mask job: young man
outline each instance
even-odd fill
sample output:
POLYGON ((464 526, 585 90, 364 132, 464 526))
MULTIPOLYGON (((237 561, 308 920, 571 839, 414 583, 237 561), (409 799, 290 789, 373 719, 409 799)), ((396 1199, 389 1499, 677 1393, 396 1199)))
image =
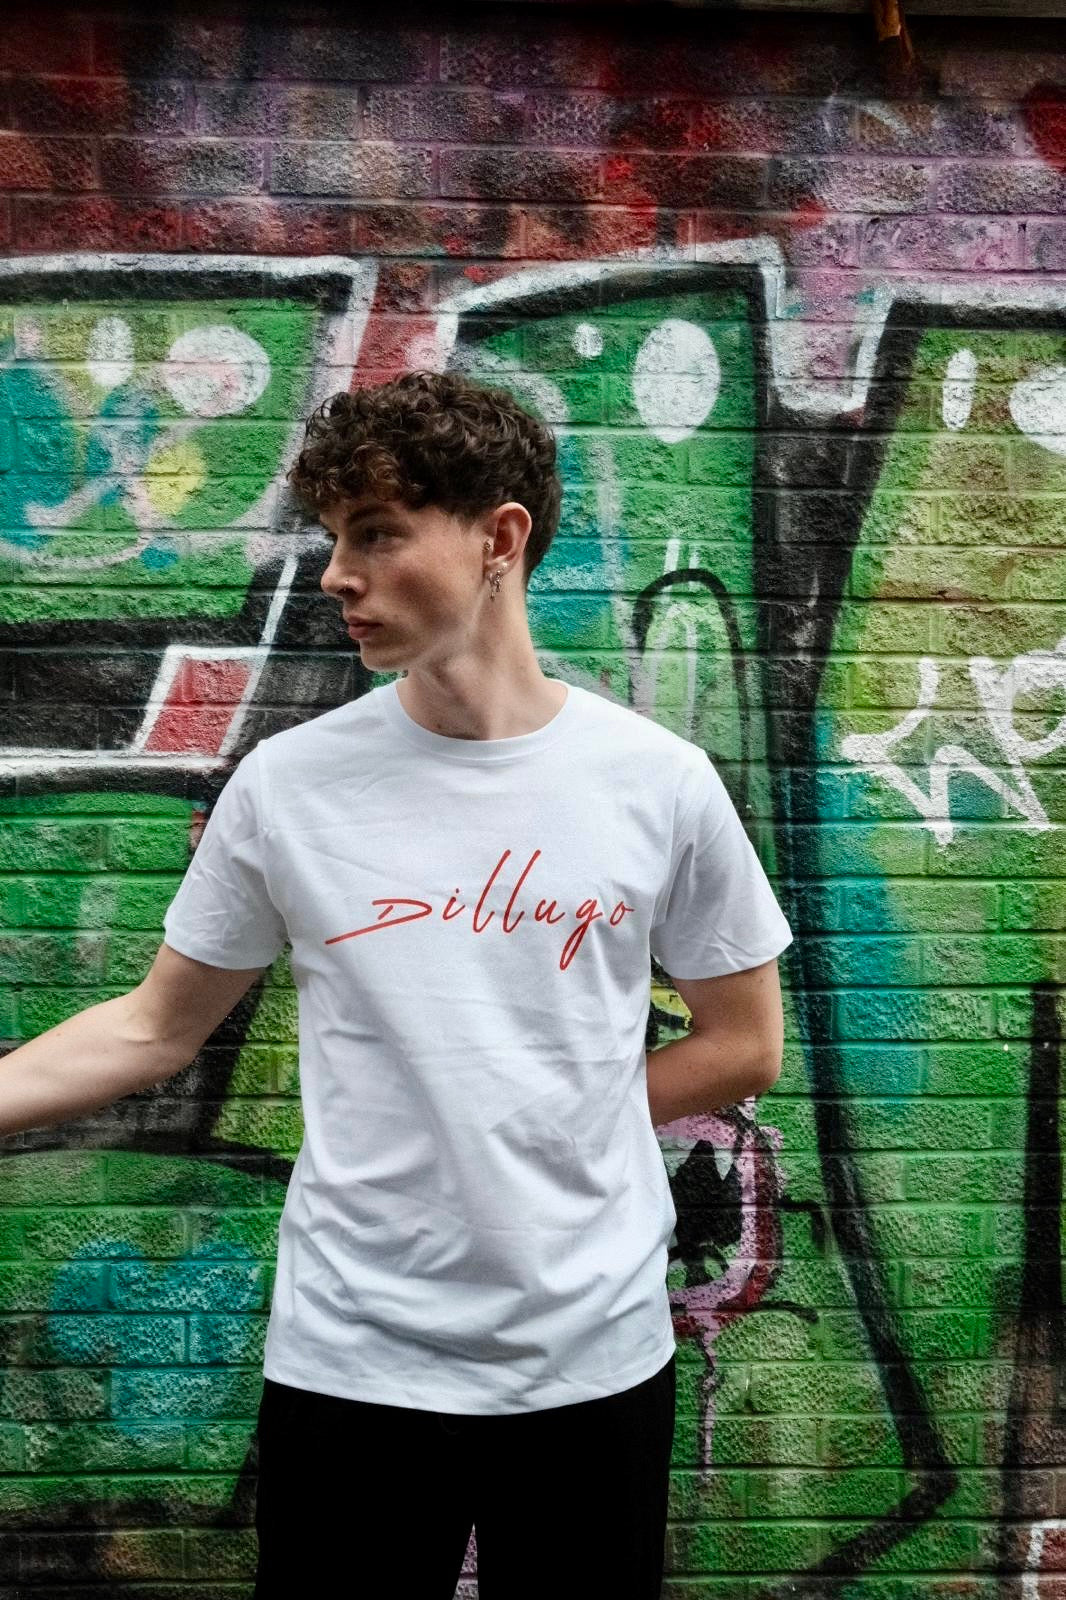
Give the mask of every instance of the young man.
POLYGON ((57 1121, 159 1080, 183 1067, 288 940, 299 997, 300 1072, 305 1134, 283 1210, 258 1425, 258 1600, 296 1592, 378 1595, 398 1585, 419 1600, 451 1600, 472 1526, 476 1528, 481 1600, 610 1594, 613 1600, 650 1600, 660 1592, 674 1408, 674 1341, 664 1278, 675 1215, 653 1125, 765 1091, 780 1072, 782 1017, 776 958, 792 937, 720 778, 702 750, 635 712, 540 672, 526 618, 526 585, 556 529, 561 501, 553 435, 505 394, 453 374, 417 374, 333 400, 312 417, 291 481, 334 542, 322 579, 368 669, 399 675, 356 700, 258 743, 228 780, 164 922, 165 940, 147 977, 130 995, 92 1007, 9 1055, 0 1076, 0 1131, 57 1121), (694 1017, 691 1034, 645 1056, 651 953, 661 962, 694 1017))

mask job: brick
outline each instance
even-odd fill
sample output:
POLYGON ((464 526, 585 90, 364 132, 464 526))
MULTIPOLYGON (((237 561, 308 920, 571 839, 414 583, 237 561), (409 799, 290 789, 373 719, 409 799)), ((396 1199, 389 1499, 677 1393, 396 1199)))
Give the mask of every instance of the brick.
POLYGON ((341 141, 276 142, 272 147, 271 166, 271 190, 277 193, 393 198, 426 196, 431 192, 433 159, 431 150, 398 148, 383 144, 352 144, 341 141))
POLYGON ((760 158, 707 155, 666 155, 617 152, 604 158, 604 196, 614 205, 681 207, 685 206, 755 208, 764 202, 766 163, 760 158))
POLYGON ((181 238, 181 219, 177 211, 168 206, 119 201, 104 197, 61 199, 20 197, 15 200, 14 235, 19 248, 34 251, 73 249, 119 250, 170 250, 178 248, 181 238))
POLYGON ((815 1565, 820 1551, 820 1531, 816 1524, 790 1522, 786 1524, 713 1522, 675 1525, 666 1530, 666 1565, 670 1571, 755 1572, 802 1569, 815 1565))
POLYGON ((838 995, 838 1025, 841 1037, 847 1039, 971 1039, 992 1037, 994 1022, 993 997, 981 991, 858 991, 838 995))
POLYGON ((40 934, 0 935, 0 983, 73 983, 88 984, 103 980, 104 947, 98 935, 40 934))
POLYGON ((193 1468, 221 1471, 239 1470, 244 1463, 249 1451, 250 1436, 247 1424, 210 1423, 206 1424, 187 1424, 185 1429, 188 1465, 193 1468))
POLYGON ((938 174, 933 202, 937 210, 956 212, 1005 212, 1020 213, 1066 211, 1066 176, 1041 163, 980 161, 969 164, 945 164, 938 174))
POLYGON ((859 261, 867 266, 896 270, 938 270, 997 271, 1008 270, 1019 264, 1019 224, 1015 219, 979 218, 945 218, 933 216, 895 218, 873 217, 859 224, 859 261))
MULTIPOLYGON (((745 1579, 734 1576, 719 1578, 700 1576, 696 1577, 664 1578, 661 1590, 661 1600, 749 1600, 749 1585, 745 1579)), ((466 1589, 462 1582, 456 1591, 455 1600, 477 1600, 477 1589, 466 1589)), ((752 1580, 753 1585, 759 1580, 752 1580)))
POLYGON ((244 1576, 250 1579, 255 1575, 258 1551, 254 1529, 191 1530, 185 1537, 188 1576, 214 1580, 221 1576, 244 1576))
POLYGON ((125 130, 162 134, 179 132, 184 126, 187 113, 188 90, 185 84, 167 81, 149 81, 49 76, 45 78, 25 77, 15 79, 11 86, 12 126, 26 131, 53 134, 85 132, 112 133, 125 130))
POLYGON ((1024 830, 1024 823, 981 824, 956 829, 949 847, 930 855, 929 872, 938 876, 971 878, 1003 876, 1061 878, 1062 867, 1058 836, 1054 830, 1036 834, 1024 830))
POLYGON ((510 29, 503 40, 474 25, 446 30, 441 41, 441 75, 445 80, 508 85, 518 82, 538 87, 584 87, 608 90, 621 99, 624 95, 655 93, 750 97, 754 83, 767 95, 814 97, 883 92, 875 60, 857 46, 854 32, 835 25, 836 19, 823 18, 817 51, 807 48, 808 35, 790 18, 777 19, 774 52, 767 52, 760 29, 748 20, 723 19, 711 36, 690 17, 666 14, 639 20, 631 13, 623 33, 600 17, 578 26, 553 14, 550 28, 536 17, 510 29))
POLYGON ((262 199, 186 202, 181 209, 182 240, 187 249, 215 252, 316 255, 349 253, 354 214, 340 205, 309 205, 302 202, 262 199))
POLYGON ((697 1520, 702 1521, 719 1517, 738 1518, 744 1516, 744 1492, 745 1478, 742 1473, 717 1470, 706 1472, 676 1469, 669 1476, 669 1515, 672 1519, 697 1520))
POLYGON ((838 1045, 832 1051, 832 1076, 827 1082, 837 1081, 837 1075, 849 1096, 920 1093, 923 1072, 927 1053, 925 1049, 892 1041, 884 1044, 838 1045))
POLYGON ((818 1459, 831 1469, 838 1470, 858 1466, 867 1468, 877 1465, 893 1465, 901 1461, 900 1443, 891 1422, 882 1418, 822 1416, 818 1424, 819 1436, 818 1459))
MULTIPOLYGON (((968 1571, 975 1565, 976 1545, 976 1531, 973 1525, 951 1521, 923 1523, 915 1532, 909 1530, 901 1542, 879 1553, 879 1565, 886 1571, 941 1570, 945 1568, 968 1571)), ((851 1533, 853 1525, 841 1526, 840 1533, 846 1537, 851 1533)))
POLYGON ((262 1389, 262 1372, 257 1368, 234 1368, 217 1372, 191 1372, 183 1370, 117 1371, 112 1376, 112 1413, 115 1418, 129 1417, 147 1420, 157 1417, 166 1420, 192 1419, 199 1420, 254 1418, 262 1389))
POLYGON ((112 822, 107 829, 107 867, 111 870, 161 871, 182 871, 188 864, 188 830, 180 823, 159 823, 124 820, 112 822))
POLYGON ((848 218, 830 218, 823 222, 791 217, 775 218, 764 213, 761 220, 766 227, 774 231, 786 263, 791 266, 835 267, 844 268, 857 266, 859 260, 858 237, 859 224, 848 218))
POLYGON ((231 1100, 221 1113, 215 1129, 217 1136, 235 1140, 250 1147, 297 1153, 303 1136, 303 1124, 299 1106, 291 1104, 275 1105, 258 1103, 238 1102, 231 1100))
POLYGON ((233 1315, 194 1315, 189 1318, 189 1364, 208 1364, 212 1365, 256 1362, 262 1359, 268 1320, 264 1314, 233 1315))
POLYGON ((555 25, 549 30, 521 20, 511 24, 506 33, 481 27, 443 28, 440 37, 440 75, 442 82, 509 89, 518 84, 531 87, 597 84, 602 74, 602 58, 595 37, 553 18, 555 25))
POLYGON ((183 1536, 180 1529, 154 1529, 142 1531, 113 1530, 91 1534, 66 1531, 54 1534, 22 1534, 20 1539, 21 1561, 20 1576, 23 1582, 69 1578, 82 1579, 86 1572, 105 1571, 109 1578, 119 1581, 124 1578, 178 1578, 183 1574, 183 1536))
MULTIPOLYGON (((1003 1038, 1028 1040, 1034 1037, 1034 1027, 1040 1026, 1034 1016, 1034 992, 1030 989, 1015 991, 999 991, 996 998, 997 1033, 1003 1038)), ((1037 1035, 1043 1049, 1052 1049, 1052 1043, 1047 1038, 1037 1035)), ((1042 1027, 1051 1027, 1046 1021, 1042 1027)))
POLYGON ((578 152, 567 152, 483 149, 442 149, 440 157, 440 191, 443 196, 461 198, 573 201, 596 199, 602 190, 598 157, 578 152))
POLYGON ((946 98, 957 98, 961 100, 988 99, 1012 102, 1021 100, 1034 85, 1041 83, 1057 83, 1061 78, 1061 55, 1057 48, 1044 48, 1028 34, 1014 41, 1016 48, 1004 49, 998 38, 993 46, 978 38, 968 39, 966 48, 946 51, 940 64, 938 93, 946 98))
POLYGON ((919 1307, 945 1306, 982 1308, 1018 1303, 1022 1271, 1021 1263, 1001 1260, 989 1261, 938 1261, 927 1255, 905 1263, 903 1273, 903 1305, 919 1307))
POLYGON ((855 1143, 864 1150, 884 1149, 907 1150, 955 1150, 986 1149, 998 1143, 992 1132, 992 1106, 971 1097, 962 1097, 955 1100, 945 1098, 934 1104, 919 1098, 853 1102, 851 1125, 855 1143))
POLYGON ((1066 931, 1066 900, 1059 884, 1014 882, 1003 884, 1003 904, 1002 925, 1004 929, 1066 931))
POLYGON ((96 185, 94 153, 88 140, 71 137, 38 136, 19 133, 0 133, 0 188, 8 190, 48 190, 75 191, 91 189, 96 185))
POLYGON ((25 1221, 24 1228, 26 1251, 30 1255, 63 1260, 87 1250, 96 1256, 105 1256, 112 1260, 147 1255, 155 1257, 176 1257, 184 1252, 184 1222, 181 1216, 166 1208, 140 1208, 128 1211, 102 1210, 84 1205, 68 1209, 41 1209, 25 1221))
MULTIPOLYGON (((1031 1392, 1026 1398, 1028 1412, 1024 1420, 1024 1431, 1019 1441, 1017 1424, 1013 1418, 983 1417, 978 1419, 980 1446, 983 1460, 1002 1459, 1007 1448, 1016 1453, 1010 1459, 1018 1461, 1019 1443, 1024 1451, 1024 1459, 1027 1465, 1058 1467, 1061 1463, 1061 1446, 1062 1426, 1056 1411, 1050 1410, 1053 1402, 1049 1396, 1038 1411, 1031 1392)), ((1044 1375, 1039 1366, 1034 1369, 1038 1381, 1044 1375)))
POLYGON ((150 75, 203 79, 232 78, 235 68, 246 81, 272 77, 308 80, 411 81, 429 76, 430 34, 401 26, 320 26, 281 22, 261 27, 200 17, 176 17, 161 22, 127 18, 99 25, 96 52, 96 70, 122 75, 136 62, 139 71, 150 75))
POLYGON ((517 217, 510 207, 415 203, 352 207, 352 246, 358 252, 379 255, 514 257, 523 253, 517 217))
POLYGON ((268 124, 272 132, 296 139, 341 140, 358 138, 362 130, 362 113, 358 90, 348 84, 344 86, 280 87, 275 90, 269 111, 268 124))
MULTIPOLYGON (((939 655, 987 655, 996 658, 1009 658, 1032 649, 1036 640, 1048 640, 1042 648, 1050 648, 1066 631, 1066 608, 1042 607, 1038 610, 1024 605, 983 605, 978 609, 939 606, 932 614, 936 623, 933 649, 939 655)), ((1023 875, 1015 868, 1007 876, 1014 877, 1023 875)))
POLYGON ((143 1366, 152 1367, 184 1362, 186 1358, 186 1329, 181 1316, 155 1316, 126 1313, 110 1315, 97 1309, 85 1314, 69 1311, 31 1328, 22 1347, 24 1360, 50 1366, 58 1360, 71 1367, 93 1367, 118 1364, 128 1368, 143 1366))
POLYGON ((815 1418, 810 1416, 753 1416, 749 1418, 733 1418, 725 1416, 715 1421, 714 1438, 714 1466, 765 1466, 770 1467, 815 1466, 818 1461, 818 1444, 815 1418))
POLYGON ((1048 220, 1033 218, 1025 221, 1025 248, 1024 265, 1039 271, 1055 272, 1066 270, 1066 221, 1048 220))
POLYGON ((36 1473, 137 1469, 142 1471, 163 1467, 182 1467, 184 1457, 183 1429, 177 1424, 147 1424, 120 1428, 107 1424, 80 1423, 71 1425, 37 1424, 25 1428, 25 1464, 27 1470, 36 1473))
POLYGON ((252 81, 229 83, 197 83, 194 87, 195 97, 194 126, 197 133, 233 137, 263 134, 270 130, 272 91, 270 84, 252 81))
POLYGON ((853 148, 847 103, 774 100, 768 96, 761 99, 707 100, 691 107, 685 144, 689 149, 741 153, 760 151, 775 153, 847 153, 853 148))
POLYGON ((1018 1092, 1017 1071, 1002 1043, 959 1045, 937 1045, 929 1047, 924 1079, 925 1092, 931 1095, 992 1095, 1018 1092))
POLYGON ((214 1205, 254 1205, 263 1203, 264 1195, 260 1156, 252 1158, 244 1172, 238 1166, 202 1158, 171 1164, 115 1152, 105 1158, 99 1197, 115 1205, 166 1204, 185 1206, 214 1205))
POLYGON ((529 205, 524 210, 524 255, 531 260, 568 260, 576 258, 609 259, 623 251, 648 249, 658 244, 683 244, 684 221, 678 214, 664 209, 640 211, 621 207, 562 206, 544 207, 529 205))
POLYGON ((816 197, 821 207, 833 211, 875 212, 925 210, 933 171, 927 164, 906 161, 883 163, 852 160, 831 161, 776 159, 769 163, 766 201, 772 207, 797 207, 816 197))
POLYGON ((955 546, 988 543, 1052 546, 1066 544, 1064 507, 1052 497, 990 491, 946 494, 937 497, 938 517, 931 529, 928 542, 938 542, 955 546))
POLYGON ((0 1418, 16 1420, 23 1424, 34 1421, 51 1422, 58 1418, 70 1421, 107 1418, 109 1411, 108 1378, 105 1373, 53 1367, 46 1370, 14 1369, 7 1372, 0 1393, 0 1418))
POLYGON ((25 1463, 24 1439, 26 1430, 16 1425, 8 1424, 0 1424, 0 1469, 4 1472, 18 1472, 24 1469, 25 1463))
POLYGON ((919 876, 924 870, 926 843, 923 830, 907 825, 878 825, 855 822, 818 826, 800 825, 794 831, 795 846, 812 853, 806 859, 818 859, 825 863, 834 876, 846 875, 869 876, 874 868, 877 874, 919 876))
POLYGON ((907 1157, 905 1163, 905 1198, 918 1201, 942 1201, 944 1194, 950 1194, 962 1203, 1021 1202, 1024 1185, 1024 1165, 1013 1152, 1003 1155, 993 1152, 975 1152, 967 1155, 920 1154, 907 1157))
POLYGON ((941 1363, 931 1362, 922 1373, 923 1384, 938 1412, 1000 1411, 1008 1406, 1015 1371, 1009 1362, 987 1361, 976 1363, 967 1363, 951 1360, 941 1363))
POLYGON ((101 864, 105 831, 97 824, 84 824, 74 821, 19 821, 5 820, 0 830, 0 871, 75 871, 101 864))
POLYGON ((567 94, 532 94, 527 97, 525 138, 547 148, 587 145, 615 149, 691 149, 694 144, 691 129, 693 112, 685 102, 667 99, 621 98, 612 95, 574 92, 567 94))
POLYGON ((804 490, 800 492, 772 496, 778 538, 785 554, 792 554, 790 547, 797 544, 837 543, 852 514, 849 498, 843 491, 804 490))
POLYGON ((781 1518, 800 1519, 829 1516, 862 1516, 883 1515, 903 1497, 905 1480, 902 1473, 890 1468, 876 1468, 845 1474, 830 1473, 820 1470, 792 1470, 749 1473, 747 1478, 748 1516, 752 1518, 781 1518))
POLYGON ((432 36, 426 31, 406 28, 401 13, 390 26, 376 26, 359 23, 352 26, 295 25, 269 29, 271 49, 270 71, 277 77, 316 80, 386 81, 409 82, 430 76, 432 36))
POLYGON ((400 141, 455 142, 486 144, 499 142, 513 143, 522 138, 526 119, 525 96, 521 93, 491 93, 482 89, 463 89, 375 87, 366 92, 366 127, 369 138, 400 141))
POLYGON ((853 107, 849 140, 853 149, 891 155, 924 155, 947 156, 971 153, 982 158, 992 153, 1012 154, 1019 129, 1017 111, 1013 106, 975 105, 953 100, 921 102, 893 100, 890 104, 878 103, 853 107))
POLYGON ((82 1263, 69 1263, 59 1270, 50 1265, 0 1263, 0 1302, 6 1311, 64 1312, 91 1309, 101 1305, 102 1279, 103 1268, 96 1264, 82 1263))
POLYGON ((90 17, 74 9, 50 10, 44 27, 39 13, 34 11, 20 16, 10 15, 0 22, 0 55, 5 71, 17 74, 43 72, 60 74, 89 72, 92 62, 92 21, 90 17))
POLYGON ((804 960, 806 981, 817 987, 868 985, 912 986, 921 981, 921 951, 911 939, 880 937, 867 938, 838 935, 827 939, 809 938, 805 939, 804 960))
POLYGON ((1037 982, 1051 977, 1058 982, 1066 967, 1066 941, 1036 937, 1021 939, 1016 936, 965 936, 929 938, 923 941, 924 983, 932 985, 953 980, 963 984, 989 982, 1016 984, 1037 982))
POLYGON ((229 139, 214 140, 193 138, 181 140, 116 137, 101 140, 101 177, 106 186, 121 190, 181 193, 207 192, 227 195, 258 192, 263 186, 264 158, 262 146, 247 140, 229 139))

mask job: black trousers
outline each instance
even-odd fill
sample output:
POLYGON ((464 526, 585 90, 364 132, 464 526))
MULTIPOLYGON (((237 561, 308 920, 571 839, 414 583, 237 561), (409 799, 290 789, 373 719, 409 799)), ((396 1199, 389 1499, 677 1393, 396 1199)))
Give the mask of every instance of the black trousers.
POLYGON ((674 1357, 654 1377, 618 1394, 540 1411, 494 1416, 451 1415, 339 1398, 265 1380, 258 1422, 258 1485, 255 1520, 260 1554, 253 1600, 290 1600, 297 1592, 359 1600, 401 1593, 413 1600, 453 1600, 472 1526, 476 1530, 479 1600, 585 1600, 597 1593, 615 1600, 658 1600, 662 1582, 668 1482, 675 1409, 674 1357))

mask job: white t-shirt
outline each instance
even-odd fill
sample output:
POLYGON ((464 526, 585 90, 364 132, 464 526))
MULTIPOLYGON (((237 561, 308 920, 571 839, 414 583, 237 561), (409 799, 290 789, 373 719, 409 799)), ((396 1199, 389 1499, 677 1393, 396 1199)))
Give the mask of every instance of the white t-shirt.
POLYGON ((305 1132, 283 1209, 263 1371, 272 1380, 338 1396, 442 1412, 496 1414, 552 1407, 617 1393, 653 1375, 675 1348, 666 1286, 667 1248, 677 1218, 646 1098, 645 1032, 650 1002, 650 950, 672 977, 705 977, 753 967, 781 953, 792 935, 720 778, 702 749, 639 714, 572 684, 562 709, 541 729, 516 737, 479 741, 440 735, 413 721, 392 683, 261 742, 239 764, 221 794, 164 923, 166 943, 183 954, 226 969, 269 966, 289 939, 299 1007, 299 1067, 305 1132))

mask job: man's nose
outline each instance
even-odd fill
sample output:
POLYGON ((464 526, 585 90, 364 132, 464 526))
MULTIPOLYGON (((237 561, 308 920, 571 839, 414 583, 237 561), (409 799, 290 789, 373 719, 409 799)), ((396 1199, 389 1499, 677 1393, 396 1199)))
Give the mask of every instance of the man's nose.
POLYGON ((356 587, 356 581, 352 575, 345 575, 340 569, 334 555, 329 561, 320 578, 320 586, 326 594, 337 595, 343 590, 356 587))

